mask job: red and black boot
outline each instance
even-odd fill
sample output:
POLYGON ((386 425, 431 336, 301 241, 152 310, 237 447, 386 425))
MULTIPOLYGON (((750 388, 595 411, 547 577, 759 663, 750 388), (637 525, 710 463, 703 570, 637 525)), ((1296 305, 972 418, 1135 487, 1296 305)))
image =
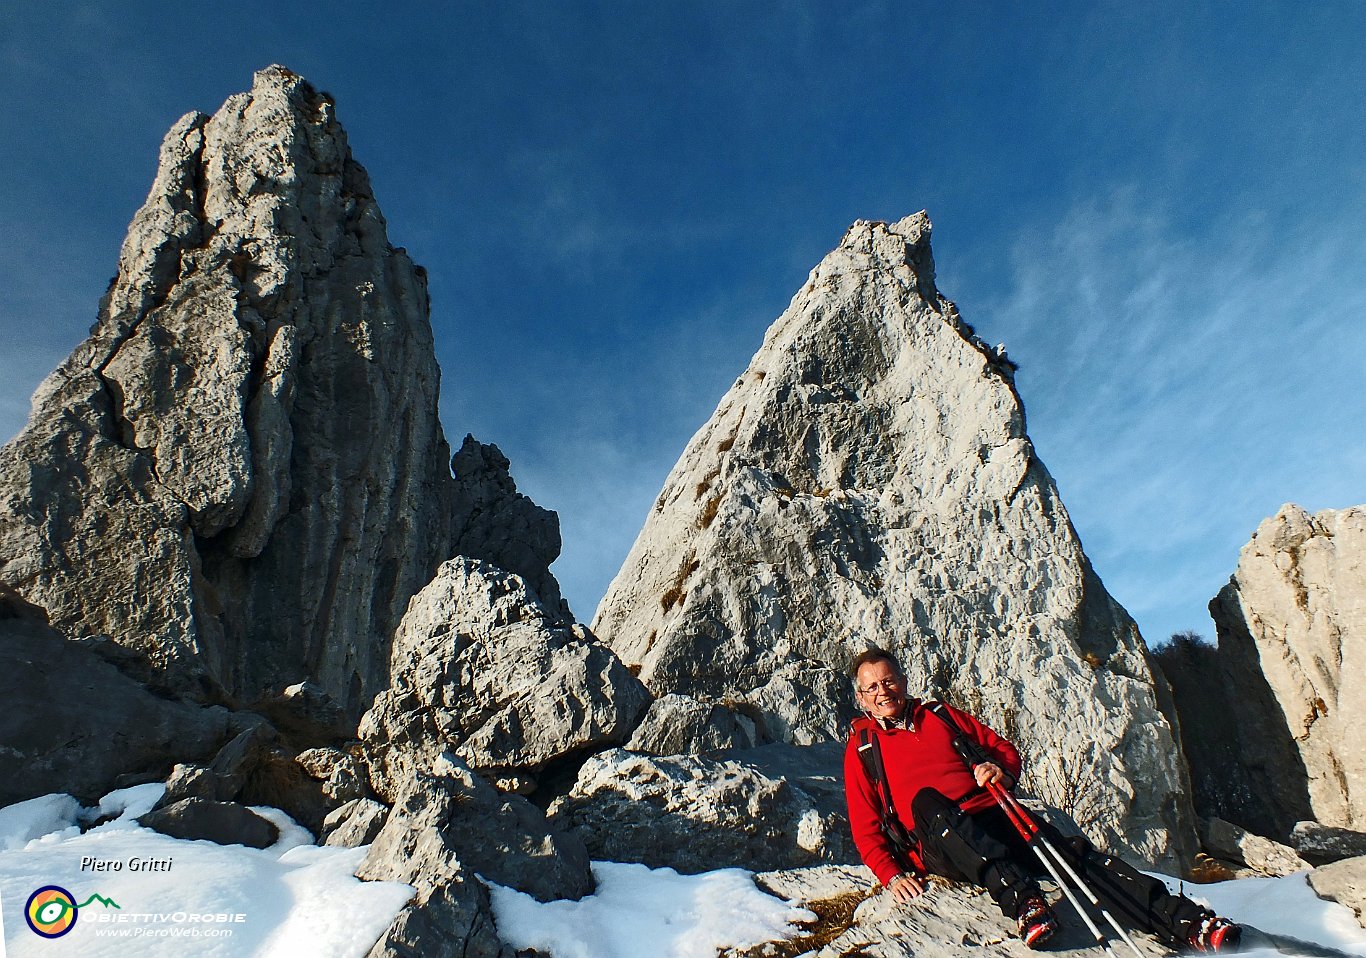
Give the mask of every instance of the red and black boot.
POLYGON ((1223 952, 1227 953, 1238 951, 1242 931, 1238 925, 1224 918, 1208 913, 1198 922, 1192 922, 1186 938, 1190 950, 1203 953, 1223 952))
POLYGON ((1032 949, 1040 948, 1057 930, 1058 925, 1044 898, 1039 894, 1032 894, 1022 900, 1017 909, 1017 923, 1019 934, 1026 946, 1032 949))

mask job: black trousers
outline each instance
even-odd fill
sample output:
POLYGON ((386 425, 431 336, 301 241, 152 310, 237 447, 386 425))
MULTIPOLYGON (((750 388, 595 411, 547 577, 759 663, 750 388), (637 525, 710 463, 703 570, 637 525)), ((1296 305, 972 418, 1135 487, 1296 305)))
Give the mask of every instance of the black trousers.
MULTIPOLYGON (((1000 807, 968 814, 935 789, 923 789, 912 802, 915 832, 928 871, 953 879, 984 886, 1008 919, 1015 919, 1022 898, 1039 892, 1037 879, 1047 874, 1037 856, 1000 807)), ((1098 850, 1082 837, 1066 839, 1052 825, 1036 819, 1049 842, 1063 855, 1115 918, 1162 940, 1170 946, 1184 945, 1192 922, 1200 922, 1208 912, 1185 897, 1170 894, 1163 883, 1140 872, 1121 860, 1098 850)))

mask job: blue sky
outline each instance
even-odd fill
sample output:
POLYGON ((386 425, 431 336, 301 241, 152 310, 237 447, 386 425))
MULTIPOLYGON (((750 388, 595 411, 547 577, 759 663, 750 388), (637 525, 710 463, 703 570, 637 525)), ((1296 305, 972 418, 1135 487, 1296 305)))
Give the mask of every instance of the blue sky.
POLYGON ((1182 628, 1213 634, 1204 605, 1227 579, 1255 526, 1287 500, 1315 509, 1366 503, 1366 395, 1361 340, 1366 293, 1366 8, 1358 3, 748 3, 459 3, 334 4, 54 3, 9 6, 0 24, 0 344, 0 435, 20 429, 32 389, 88 331, 131 215, 147 194, 164 130, 186 110, 213 111, 267 63, 282 62, 333 94, 356 156, 368 168, 394 242, 428 269, 443 382, 442 421, 454 445, 468 432, 504 448, 521 489, 560 514, 566 550, 554 568, 578 617, 589 619, 673 463, 814 265, 854 219, 895 219, 925 207, 933 218, 940 285, 984 338, 1008 345, 1040 458, 1050 467, 1096 569, 1151 642, 1182 628))

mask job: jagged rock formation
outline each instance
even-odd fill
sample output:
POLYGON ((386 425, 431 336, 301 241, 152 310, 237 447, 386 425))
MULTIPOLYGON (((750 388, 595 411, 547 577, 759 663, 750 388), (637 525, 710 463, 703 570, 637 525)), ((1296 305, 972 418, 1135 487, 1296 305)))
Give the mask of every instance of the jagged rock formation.
POLYGON ((1263 875, 1282 876, 1309 870, 1312 866, 1298 855, 1294 849, 1250 832, 1216 817, 1201 821, 1200 836, 1202 847, 1220 859, 1245 865, 1263 875))
POLYGON ((1138 629, 1092 571, 1048 472, 1033 453, 1009 359, 977 338, 935 286, 928 217, 920 213, 894 224, 856 222, 767 333, 763 346, 682 455, 597 613, 593 630, 632 666, 655 695, 671 692, 754 707, 762 734, 793 742, 841 735, 840 705, 848 709, 847 661, 870 643, 890 646, 904 658, 915 692, 949 697, 1018 741, 1030 759, 1027 783, 1045 799, 1073 813, 1097 840, 1149 862, 1175 863, 1193 853, 1193 832, 1178 746, 1163 714, 1138 629), (786 681, 783 695, 765 694, 775 681, 786 681))
POLYGON ((1177 635, 1155 649, 1150 660, 1167 681, 1179 719, 1179 735, 1189 771, 1191 801, 1199 818, 1218 818, 1237 823, 1263 835, 1283 840, 1285 831, 1256 816, 1248 817, 1247 811, 1267 784, 1257 769, 1246 766, 1237 730, 1238 714, 1234 703, 1251 699, 1271 700, 1264 684, 1242 687, 1231 686, 1221 673, 1219 648, 1190 633, 1177 635))
POLYGON ((1220 796, 1227 808, 1222 816, 1268 836, 1284 838, 1298 820, 1315 819, 1321 824, 1361 830, 1366 827, 1366 739, 1359 730, 1366 704, 1366 506, 1309 514, 1291 503, 1262 523, 1242 551, 1236 573, 1209 606, 1219 634, 1220 683, 1237 691, 1223 716, 1204 721, 1186 695, 1179 702, 1184 736, 1211 748, 1230 740, 1255 787, 1220 796))
POLYGON ((582 626, 566 624, 531 592, 522 578, 480 560, 459 557, 442 565, 434 579, 414 597, 396 634, 392 652, 392 686, 381 693, 359 724, 375 791, 391 802, 416 773, 429 772, 447 750, 509 791, 532 791, 537 777, 549 764, 623 741, 650 702, 648 692, 626 667, 582 626))
POLYGON ((469 439, 460 455, 481 462, 479 472, 456 484, 437 414, 439 372, 434 358, 424 271, 390 243, 365 170, 353 160, 330 98, 278 65, 257 73, 251 92, 231 97, 215 115, 187 114, 167 134, 151 195, 134 218, 92 335, 39 387, 27 429, 0 453, 0 577, 51 611, 53 624, 71 637, 101 635, 147 654, 162 682, 202 698, 247 704, 309 679, 354 723, 387 680, 388 642, 411 597, 459 547, 494 549, 563 607, 547 567, 559 549, 555 517, 516 496, 502 455, 469 439), (513 513, 516 525, 499 536, 499 511, 513 513))
POLYGON ((237 731, 240 723, 221 707, 200 707, 157 695, 121 672, 86 645, 67 641, 46 625, 46 615, 0 583, 0 745, 0 807, 54 792, 70 793, 86 803, 100 798, 120 776, 145 774, 144 781, 164 776, 178 760, 189 757, 208 758, 237 731))
POLYGON ((510 463, 496 445, 480 443, 468 434, 450 463, 457 483, 454 507, 455 522, 451 549, 453 554, 483 559, 522 578, 544 605, 567 622, 573 617, 549 568, 562 550, 557 516, 518 492, 509 471, 510 463))

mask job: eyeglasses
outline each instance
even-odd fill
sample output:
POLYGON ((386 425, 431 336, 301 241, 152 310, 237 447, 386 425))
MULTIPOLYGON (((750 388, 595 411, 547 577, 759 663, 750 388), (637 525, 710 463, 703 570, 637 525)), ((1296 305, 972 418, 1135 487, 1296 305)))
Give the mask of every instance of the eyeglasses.
POLYGON ((859 691, 863 694, 868 695, 876 693, 880 688, 889 692, 895 691, 901 686, 903 679, 900 677, 892 677, 876 682, 864 687, 860 687, 859 691))

